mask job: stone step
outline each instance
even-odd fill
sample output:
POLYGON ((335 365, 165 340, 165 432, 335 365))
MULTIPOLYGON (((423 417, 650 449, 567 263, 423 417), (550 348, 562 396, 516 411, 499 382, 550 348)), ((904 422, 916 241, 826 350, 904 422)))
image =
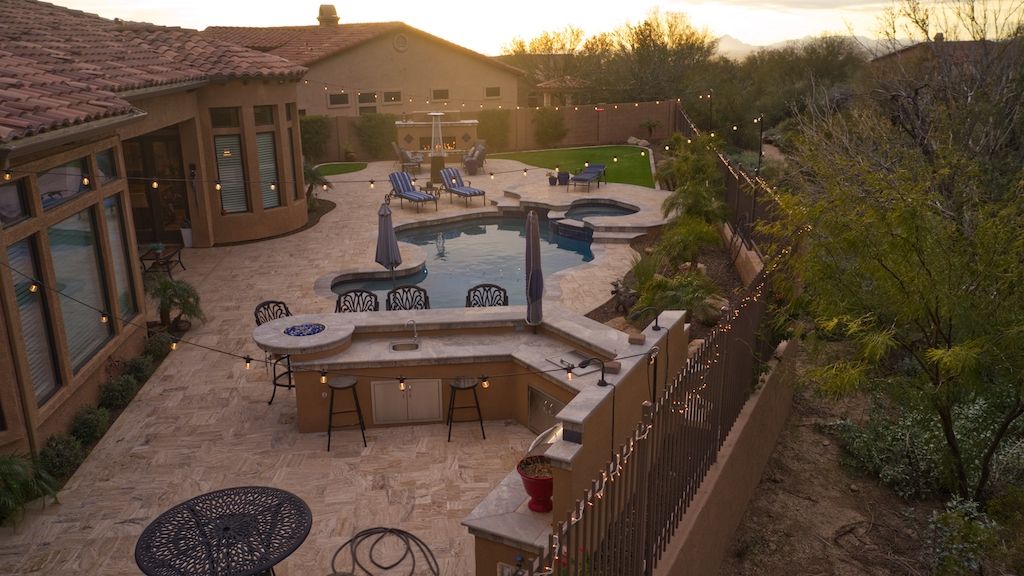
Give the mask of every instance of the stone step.
POLYGON ((642 232, 618 232, 596 231, 593 234, 593 243, 610 243, 627 244, 639 237, 645 234, 642 232))

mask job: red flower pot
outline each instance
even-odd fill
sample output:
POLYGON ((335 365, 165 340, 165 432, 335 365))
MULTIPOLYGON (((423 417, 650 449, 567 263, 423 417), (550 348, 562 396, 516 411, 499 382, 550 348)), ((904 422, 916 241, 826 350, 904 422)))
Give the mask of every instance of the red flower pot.
POLYGON ((528 504, 530 510, 543 513, 552 511, 553 480, 550 469, 550 462, 547 457, 538 455, 525 457, 517 465, 517 470, 521 477, 526 491, 531 498, 528 504))

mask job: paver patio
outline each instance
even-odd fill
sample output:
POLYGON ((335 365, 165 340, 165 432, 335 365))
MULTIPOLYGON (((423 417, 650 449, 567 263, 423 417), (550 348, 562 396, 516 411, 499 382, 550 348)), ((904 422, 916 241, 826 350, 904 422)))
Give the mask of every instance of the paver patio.
MULTIPOLYGON (((481 440, 475 422, 457 424, 451 443, 446 442, 447 427, 442 424, 367 429, 368 448, 363 448, 357 429, 335 431, 330 454, 325 451, 325 435, 296 432, 294 393, 282 390, 271 407, 269 377, 258 364, 246 371, 241 360, 186 344, 171 353, 60 493, 60 504, 31 509, 18 525, 0 531, 0 574, 139 574, 133 558, 135 542, 145 526, 164 510, 197 494, 229 486, 272 485, 292 492, 305 500, 313 511, 313 527, 303 546, 275 569, 280 576, 330 573, 330 560, 337 547, 359 530, 381 525, 404 529, 422 538, 438 557, 442 574, 454 576, 473 574, 473 541, 459 522, 514 466, 535 435, 515 422, 487 421, 487 440, 481 440)), ((285 300, 293 313, 332 312, 334 304, 328 280, 343 271, 381 269, 373 262, 378 206, 388 190, 386 174, 394 168, 391 162, 377 162, 360 172, 332 177, 336 188, 320 194, 339 205, 311 229, 276 239, 235 246, 185 250, 186 271, 174 274, 198 288, 208 321, 195 324, 185 338, 200 345, 263 358, 251 338, 254 305, 266 299, 285 300), (378 183, 372 191, 366 182, 345 182, 372 179, 378 183)), ((623 222, 660 221, 659 208, 664 192, 611 183, 587 193, 548 186, 542 169, 532 169, 524 178, 521 163, 490 159, 486 170, 498 173, 492 182, 485 174, 471 179, 501 204, 558 203, 578 197, 617 197, 644 208, 639 215, 621 217, 623 222), (503 197, 503 190, 511 190, 520 198, 503 197)), ((546 299, 583 314, 609 298, 609 282, 628 271, 634 252, 625 244, 594 244, 595 260, 548 278, 546 299)), ((393 207, 395 225, 414 221, 497 211, 495 207, 449 202, 445 194, 435 210, 393 207)), ((419 248, 402 244, 404 267, 423 259, 419 248)))

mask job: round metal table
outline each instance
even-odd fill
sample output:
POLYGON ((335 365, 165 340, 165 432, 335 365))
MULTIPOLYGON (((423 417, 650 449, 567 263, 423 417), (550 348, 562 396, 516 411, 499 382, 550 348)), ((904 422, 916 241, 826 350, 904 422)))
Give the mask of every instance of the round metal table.
POLYGON ((277 488, 248 486, 224 489, 200 495, 173 507, 156 518, 143 532, 135 547, 135 560, 140 569, 149 576, 249 576, 267 572, 297 549, 306 538, 311 528, 312 514, 306 503, 295 495, 277 488))

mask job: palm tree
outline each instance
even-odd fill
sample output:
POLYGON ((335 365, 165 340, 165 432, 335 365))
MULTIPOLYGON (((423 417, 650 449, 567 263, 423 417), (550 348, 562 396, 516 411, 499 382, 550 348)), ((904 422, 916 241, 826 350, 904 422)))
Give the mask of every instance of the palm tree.
POLYGON ((332 184, 325 179, 308 159, 304 158, 303 162, 304 180, 307 185, 306 192, 307 210, 311 212, 316 211, 318 207, 318 200, 314 191, 318 186, 324 189, 333 188, 332 184))

